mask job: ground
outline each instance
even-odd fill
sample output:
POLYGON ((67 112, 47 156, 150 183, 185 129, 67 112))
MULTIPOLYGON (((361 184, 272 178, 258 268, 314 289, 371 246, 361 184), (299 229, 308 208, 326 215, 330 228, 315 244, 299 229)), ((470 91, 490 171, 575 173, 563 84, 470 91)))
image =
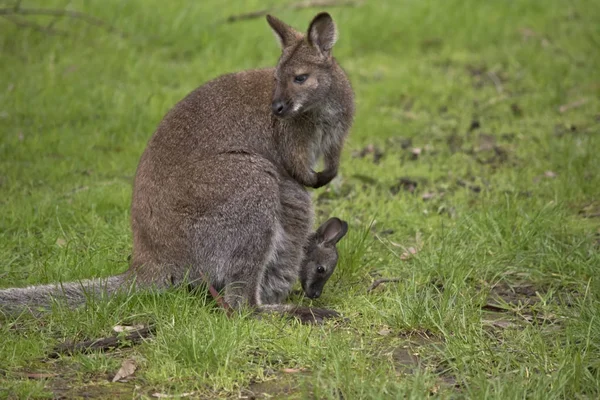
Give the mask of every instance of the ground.
MULTIPOLYGON (((209 299, 183 290, 126 296, 72 310, 60 304, 41 316, 0 317, 0 396, 11 398, 78 397, 149 398, 168 395, 195 398, 499 398, 599 398, 600 392, 600 112, 600 8, 593 0, 435 1, 391 0, 328 8, 339 26, 339 41, 333 52, 350 76, 356 94, 357 116, 343 155, 340 176, 326 188, 313 191, 318 223, 333 215, 349 221, 349 235, 340 241, 340 266, 315 306, 334 308, 347 318, 316 327, 275 318, 257 320, 245 314, 228 319, 209 299), (111 336, 114 327, 136 324, 154 325, 155 333, 139 344, 110 351, 47 357, 59 343, 111 336), (112 382, 123 361, 132 360, 138 368, 121 382, 112 382), (379 278, 398 278, 370 289, 379 278)), ((131 247, 129 216, 132 178, 141 153, 160 119, 176 102, 201 83, 226 72, 275 65, 279 50, 264 18, 225 23, 230 15, 277 5, 276 15, 303 30, 318 9, 292 10, 275 1, 198 2, 49 0, 20 2, 22 8, 53 7, 84 11, 106 22, 99 25, 71 18, 27 16, 0 18, 0 288, 105 276, 126 270, 131 247), (30 24, 41 23, 45 31, 36 31, 30 24)), ((296 296, 291 302, 311 304, 296 296)))

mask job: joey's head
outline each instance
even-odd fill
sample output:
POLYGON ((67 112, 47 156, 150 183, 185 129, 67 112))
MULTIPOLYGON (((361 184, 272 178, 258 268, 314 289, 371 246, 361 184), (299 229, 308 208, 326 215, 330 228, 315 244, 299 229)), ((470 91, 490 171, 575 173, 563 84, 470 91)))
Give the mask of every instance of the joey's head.
POLYGON ((303 290, 306 296, 312 299, 318 298, 321 294, 324 286, 336 268, 338 257, 336 245, 341 238, 347 233, 348 227, 347 223, 337 218, 330 218, 313 233, 305 250, 304 258, 300 272, 300 278, 303 290))
POLYGON ((314 17, 305 35, 299 32, 273 16, 267 14, 267 21, 273 30, 282 50, 281 56, 275 70, 274 78, 275 82, 271 107, 274 115, 280 118, 291 118, 317 107, 322 100, 326 98, 332 85, 334 60, 331 51, 337 39, 336 27, 329 13, 322 12, 314 17))

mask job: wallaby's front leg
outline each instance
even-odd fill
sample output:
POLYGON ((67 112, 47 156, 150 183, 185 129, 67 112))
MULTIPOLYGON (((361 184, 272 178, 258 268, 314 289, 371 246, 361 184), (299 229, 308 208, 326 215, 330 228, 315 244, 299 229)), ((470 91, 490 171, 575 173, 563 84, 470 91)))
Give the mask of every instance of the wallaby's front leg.
POLYGON ((337 168, 335 169, 326 169, 323 171, 317 173, 317 179, 315 184, 310 187, 317 189, 326 185, 334 179, 337 175, 337 168))
POLYGON ((317 179, 314 185, 310 186, 314 188, 319 188, 326 185, 334 179, 337 175, 340 162, 342 147, 343 143, 339 141, 327 144, 330 145, 325 148, 323 153, 324 165, 324 170, 317 173, 317 179))
POLYGON ((337 176, 340 159, 342 144, 332 144, 324 153, 324 170, 319 172, 315 172, 310 164, 310 159, 308 155, 300 153, 293 154, 288 161, 289 166, 293 177, 301 184, 308 187, 319 188, 326 185, 337 176))
POLYGON ((290 152, 283 161, 289 174, 300 184, 307 187, 315 187, 319 179, 319 174, 313 170, 309 156, 305 151, 296 151, 294 152, 290 152))

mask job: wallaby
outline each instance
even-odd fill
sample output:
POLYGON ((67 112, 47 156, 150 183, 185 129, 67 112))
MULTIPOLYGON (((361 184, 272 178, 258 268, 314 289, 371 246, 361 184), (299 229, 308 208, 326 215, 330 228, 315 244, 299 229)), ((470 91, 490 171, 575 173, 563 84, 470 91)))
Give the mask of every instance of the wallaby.
POLYGON ((336 175, 342 146, 353 121, 354 105, 352 88, 345 74, 331 54, 337 36, 335 24, 328 13, 320 13, 311 21, 306 37, 273 16, 266 17, 283 49, 276 68, 245 71, 222 76, 201 86, 176 105, 161 122, 140 160, 135 179, 132 204, 133 256, 129 274, 135 275, 137 284, 175 285, 187 278, 200 283, 205 275, 217 290, 224 289, 226 302, 234 308, 246 305, 257 309, 290 311, 306 323, 337 314, 328 310, 288 308, 280 306, 298 277, 304 246, 307 242, 312 224, 312 206, 310 197, 304 186, 317 187, 327 183, 336 175), (323 173, 314 173, 313 168, 321 154, 324 158, 325 167, 323 173))
MULTIPOLYGON (((28 308, 34 312, 39 308, 49 308, 54 300, 60 301, 64 300, 68 306, 77 306, 85 303, 88 298, 94 298, 109 297, 118 293, 122 293, 134 287, 135 282, 129 282, 125 274, 120 274, 114 276, 55 284, 50 284, 0 290, 0 312, 18 312, 28 308)), ((337 218, 330 218, 312 234, 304 250, 304 255, 299 274, 301 284, 306 296, 312 299, 319 297, 325 284, 337 266, 338 255, 336 244, 347 233, 347 223, 337 218)))
POLYGON ((287 307, 280 304, 288 295, 299 274, 304 247, 308 241, 313 218, 311 199, 304 186, 316 188, 325 185, 336 176, 343 144, 353 122, 354 98, 349 80, 330 52, 337 39, 336 26, 328 13, 315 15, 305 36, 271 15, 266 18, 279 41, 283 51, 275 68, 244 71, 221 76, 201 86, 175 105, 162 120, 141 157, 135 176, 131 212, 133 243, 131 266, 123 278, 135 280, 137 286, 165 287, 179 284, 186 280, 201 283, 205 277, 216 290, 224 290, 226 302, 235 309, 245 305, 260 311, 281 311, 297 316, 302 322, 315 322, 338 314, 330 310, 287 307), (317 173, 313 169, 322 155, 325 169, 317 173))

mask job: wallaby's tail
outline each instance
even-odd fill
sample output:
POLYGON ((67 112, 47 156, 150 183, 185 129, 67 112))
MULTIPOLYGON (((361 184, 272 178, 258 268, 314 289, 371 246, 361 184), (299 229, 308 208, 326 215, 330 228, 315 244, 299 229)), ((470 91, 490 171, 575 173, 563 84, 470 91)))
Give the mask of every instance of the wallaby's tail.
POLYGON ((326 318, 336 318, 340 316, 337 312, 333 310, 309 307, 299 306, 288 304, 278 304, 276 305, 262 305, 257 308, 258 313, 274 313, 291 316, 296 318, 305 324, 322 324, 326 318))
POLYGON ((0 290, 0 313, 13 313, 29 309, 35 311, 40 308, 49 308, 54 300, 64 301, 70 306, 75 306, 83 304, 90 298, 100 298, 104 296, 109 296, 121 290, 127 290, 129 281, 124 273, 110 277, 85 280, 73 282, 48 284, 44 285, 30 286, 22 288, 10 288, 0 290))

